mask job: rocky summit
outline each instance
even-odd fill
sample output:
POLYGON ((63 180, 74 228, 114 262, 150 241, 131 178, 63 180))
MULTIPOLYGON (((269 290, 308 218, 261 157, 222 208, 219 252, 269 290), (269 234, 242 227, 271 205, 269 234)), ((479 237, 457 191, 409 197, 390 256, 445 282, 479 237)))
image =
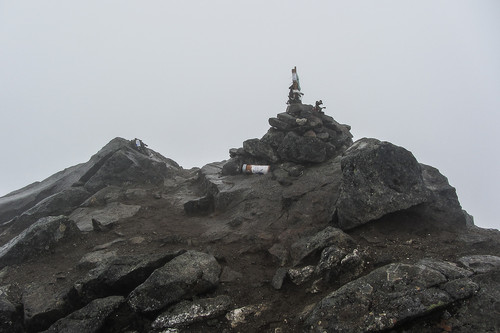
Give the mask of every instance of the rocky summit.
POLYGON ((419 332, 500 332, 500 231, 477 228, 459 203, 455 190, 437 168, 419 163, 409 150, 369 137, 353 142, 350 127, 339 123, 317 106, 302 104, 292 86, 290 106, 269 120, 270 129, 262 137, 244 141, 241 148, 229 149, 229 159, 188 170, 151 149, 140 140, 113 139, 85 163, 76 165, 0 198, 0 332, 419 332))

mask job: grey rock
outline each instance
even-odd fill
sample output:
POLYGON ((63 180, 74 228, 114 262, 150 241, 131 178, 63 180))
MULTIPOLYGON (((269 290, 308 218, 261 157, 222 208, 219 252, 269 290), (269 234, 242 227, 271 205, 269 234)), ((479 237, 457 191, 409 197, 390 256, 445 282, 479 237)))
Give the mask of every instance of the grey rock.
MULTIPOLYGON (((340 191, 340 184, 342 172, 340 166, 340 158, 336 158, 321 164, 297 170, 302 170, 299 177, 294 180, 288 187, 282 190, 282 205, 287 214, 289 224, 304 224, 308 221, 312 225, 319 225, 323 226, 330 223, 335 210, 335 204, 338 198, 340 191)), ((294 168, 291 164, 287 163, 282 166, 287 169, 294 168)))
POLYGON ((324 114, 319 116, 322 121, 324 126, 324 130, 328 133, 331 138, 330 140, 334 140, 340 148, 341 147, 343 151, 353 144, 352 140, 353 136, 350 132, 351 128, 349 125, 341 124, 336 121, 331 117, 324 114))
POLYGON ((449 281, 442 286, 443 290, 447 292, 453 300, 460 299, 464 299, 469 297, 476 293, 480 288, 478 284, 467 278, 460 278, 449 281))
POLYGON ((459 262, 466 267, 472 270, 476 273, 487 273, 487 272, 500 270, 500 257, 491 255, 473 255, 469 256, 465 256, 458 259, 459 262))
POLYGON ((277 290, 281 289, 288 272, 288 268, 282 267, 281 267, 277 269, 272 279, 271 284, 273 288, 277 290))
POLYGON ((229 309, 231 305, 231 297, 224 295, 213 298, 208 298, 196 300, 192 302, 184 301, 173 306, 156 318, 152 324, 152 328, 156 329, 173 328, 181 326, 186 326, 196 322, 202 321, 217 317, 226 313, 229 309))
POLYGON ((347 252, 344 250, 334 245, 326 247, 322 250, 320 259, 315 269, 315 274, 320 274, 327 271, 330 271, 340 266, 341 260, 346 256, 347 252))
POLYGON ((298 264, 308 257, 314 254, 319 253, 325 248, 333 245, 345 249, 355 246, 355 241, 348 235, 339 229, 330 226, 312 236, 302 238, 292 244, 290 252, 294 265, 298 264))
POLYGON ((303 114, 305 113, 309 113, 313 112, 313 107, 312 105, 304 104, 291 104, 287 106, 286 113, 287 113, 294 116, 295 117, 299 117, 303 114))
POLYGON ((289 132, 285 136, 281 145, 279 148, 278 153, 280 158, 285 161, 289 161, 299 163, 319 163, 324 162, 327 158, 327 151, 326 144, 320 139, 313 137, 308 137, 300 136, 293 132, 289 132))
POLYGON ((417 262, 417 265, 424 265, 438 271, 444 275, 449 279, 457 279, 469 277, 474 273, 469 270, 458 267, 458 265, 454 263, 442 260, 427 258, 421 260, 417 262))
POLYGON ((71 187, 86 170, 85 165, 80 164, 66 169, 55 174, 40 182, 36 182, 32 184, 10 193, 0 198, 0 224, 7 222, 16 216, 20 215, 27 210, 31 208, 41 201, 48 197, 71 187))
POLYGON ((341 260, 340 265, 340 271, 345 273, 344 275, 348 276, 348 279, 351 280, 359 276, 364 270, 364 259, 362 255, 358 249, 354 249, 351 253, 349 253, 341 260))
POLYGON ((478 290, 478 286, 463 279, 449 281, 444 275, 437 271, 424 265, 412 265, 396 263, 379 268, 364 276, 346 284, 321 300, 308 316, 305 322, 305 327, 308 331, 317 332, 329 331, 356 332, 388 330, 409 319, 419 317, 450 304, 459 299, 470 297, 478 290), (458 286, 461 292, 456 292, 458 286))
POLYGON ((21 292, 17 286, 12 284, 10 285, 5 285, 0 287, 0 333, 18 333, 24 332, 23 313, 23 305, 21 299, 21 292))
POLYGON ((388 142, 382 142, 378 140, 364 138, 356 142, 346 151, 341 163, 343 175, 340 195, 337 203, 338 225, 341 229, 349 229, 379 218, 387 214, 412 207, 430 200, 430 194, 423 181, 421 167, 411 153, 405 149, 394 145, 388 142))
POLYGON ((126 295, 147 279, 154 270, 161 267, 174 258, 185 252, 183 251, 177 251, 160 254, 131 256, 122 256, 103 261, 95 268, 91 270, 81 279, 75 283, 71 293, 71 299, 74 304, 85 304, 94 299, 115 295, 126 295))
POLYGON ((81 231, 95 231, 92 220, 94 219, 99 221, 102 227, 106 228, 106 227, 119 221, 133 216, 138 212, 141 206, 137 205, 128 205, 117 202, 112 202, 102 207, 89 207, 77 208, 69 217, 69 219, 73 220, 81 231))
MULTIPOLYGON (((262 175, 257 177, 240 175, 236 176, 222 176, 221 172, 224 162, 219 163, 211 163, 206 165, 200 169, 198 181, 200 185, 200 189, 205 195, 203 205, 200 204, 199 207, 206 207, 209 212, 215 211, 222 212, 231 209, 239 210, 235 207, 243 202, 247 207, 246 212, 248 212, 250 206, 259 207, 259 210, 265 210, 271 215, 278 214, 281 207, 279 192, 281 188, 278 183, 271 181, 272 174, 262 175)), ((184 209, 187 213, 192 209, 197 207, 196 201, 199 199, 194 199, 184 203, 184 209)), ((232 217, 237 219, 237 216, 232 217)))
POLYGON ((93 268, 106 262, 116 258, 117 256, 117 250, 110 251, 106 250, 99 250, 97 251, 91 252, 83 256, 78 263, 78 267, 83 269, 88 268, 93 268))
POLYGON ((326 132, 321 132, 323 133, 319 133, 315 136, 318 138, 324 141, 328 141, 330 139, 330 135, 326 132))
POLYGON ((23 213, 11 222, 15 223, 17 228, 27 227, 43 217, 51 216, 68 215, 86 199, 90 196, 89 192, 82 188, 76 187, 78 188, 71 188, 65 189, 46 198, 37 203, 37 204, 23 213))
POLYGON ((295 120, 297 125, 302 126, 306 125, 308 121, 306 118, 298 118, 296 119, 295 120))
POLYGON ((231 311, 226 314, 226 318, 230 323, 230 324, 233 329, 240 325, 244 323, 248 320, 251 315, 255 317, 259 316, 264 312, 270 310, 271 305, 267 303, 261 303, 259 304, 254 304, 231 310, 231 311))
POLYGON ((69 290, 60 288, 55 284, 49 284, 33 282, 23 287, 22 303, 24 304, 24 317, 25 327, 28 332, 45 330, 57 320, 69 314, 74 308, 72 304, 68 301, 69 290))
POLYGON ((73 236, 78 235, 80 232, 76 225, 65 216, 53 216, 41 218, 27 229, 0 248, 0 267, 20 263, 31 257, 50 250, 58 243, 73 236))
POLYGON ((280 145, 281 145, 284 138, 285 134, 284 132, 277 130, 273 128, 270 128, 266 134, 261 138, 261 141, 269 145, 275 150, 277 151, 280 145))
POLYGON ((278 130, 284 131, 288 131, 292 130, 295 126, 277 118, 269 118, 268 123, 269 121, 269 125, 278 130))
POLYGON ((214 288, 218 285, 221 268, 214 257, 211 255, 194 251, 189 251, 172 260, 162 267, 154 271, 148 279, 131 292, 128 298, 128 302, 132 309, 137 312, 148 312, 160 310, 182 299, 194 296, 198 294, 206 292, 214 288))
POLYGON ((44 333, 72 333, 76 332, 81 333, 94 333, 101 332, 108 318, 112 317, 115 312, 119 309, 121 305, 125 303, 125 299, 121 296, 111 296, 109 297, 95 300, 90 303, 78 311, 72 313, 66 317, 59 320, 48 328, 44 333))
POLYGON ((300 285, 306 282, 311 279, 314 273, 315 269, 315 267, 311 265, 309 265, 304 267, 298 268, 292 268, 288 269, 287 273, 290 278, 291 281, 296 285, 300 285))
POLYGON ((417 207, 417 211, 422 218, 437 227, 446 228, 465 228, 467 224, 467 220, 473 217, 463 211, 458 199, 455 188, 450 185, 447 178, 439 172, 439 170, 428 165, 420 164, 422 170, 422 174, 425 186, 430 191, 430 196, 426 203, 417 207))
POLYGON ((279 158, 273 148, 268 144, 258 139, 250 139, 243 142, 243 148, 245 152, 249 155, 254 157, 258 159, 261 159, 268 163, 274 163, 278 162, 279 158))
POLYGON ((472 281, 468 282, 463 286, 454 286, 453 290, 460 293, 464 290, 468 290, 473 282, 478 284, 480 289, 476 291, 473 297, 463 300, 453 316, 448 321, 449 326, 452 327, 452 331, 460 333, 477 332, 496 332, 500 331, 500 319, 498 315, 500 307, 500 270, 492 270, 483 274, 478 274, 472 277, 472 281))
POLYGON ((125 194, 126 190, 120 187, 116 186, 108 186, 96 192, 81 204, 80 207, 95 207, 104 206, 109 203, 114 202, 118 202, 127 198, 125 194))
POLYGON ((282 168, 286 171, 287 171, 288 175, 292 177, 299 177, 304 173, 305 167, 302 165, 288 162, 281 165, 282 168))
POLYGON ((119 186, 125 184, 160 185, 167 176, 169 168, 178 169, 179 167, 176 163, 163 157, 157 153, 152 157, 144 154, 128 146, 122 146, 118 150, 110 152, 107 156, 103 158, 97 166, 96 170, 93 168, 80 178, 80 182, 84 183, 84 187, 91 192, 95 192, 109 185, 119 186))
POLYGON ((297 117, 285 112, 286 113, 281 113, 277 114, 278 119, 294 127, 297 126, 297 121, 296 123, 297 117))

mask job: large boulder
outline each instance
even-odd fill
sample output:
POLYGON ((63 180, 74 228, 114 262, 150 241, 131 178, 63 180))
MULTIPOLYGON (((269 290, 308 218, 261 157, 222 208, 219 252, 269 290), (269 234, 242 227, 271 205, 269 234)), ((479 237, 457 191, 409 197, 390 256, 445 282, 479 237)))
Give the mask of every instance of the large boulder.
POLYGON ((108 318, 112 317, 114 313, 118 311, 121 305, 125 303, 124 297, 120 296, 111 296, 109 297, 95 300, 90 303, 78 311, 72 313, 66 317, 59 320, 52 325, 44 332, 47 333, 71 333, 75 332, 82 333, 93 333, 102 332, 108 318))
POLYGON ((0 248, 0 267, 20 263, 31 257, 50 250, 58 243, 73 236, 78 235, 80 231, 74 222, 63 216, 50 216, 39 219, 27 229, 0 248))
POLYGON ((148 279, 131 292, 128 298, 128 302, 132 309, 137 312, 151 312, 163 309, 167 306, 185 298, 188 298, 208 291, 214 288, 218 285, 221 268, 214 257, 208 254, 194 251, 189 251, 172 260, 162 267, 154 271, 148 279))
POLYGON ((184 252, 180 251, 149 255, 125 256, 118 257, 101 263, 95 268, 91 270, 81 279, 75 283, 71 293, 72 302, 76 304, 84 304, 94 299, 115 295, 126 295, 148 278, 154 270, 161 267, 171 260, 184 252))
POLYGON ((380 218, 387 214, 409 208, 430 200, 430 194, 425 185, 422 175, 421 167, 412 154, 404 148, 396 146, 388 142, 364 138, 354 143, 345 153, 342 159, 341 164, 343 174, 340 195, 337 203, 338 225, 341 229, 349 229, 380 218))
POLYGON ((393 263, 379 268, 364 276, 346 284, 321 300, 306 318, 305 329, 312 332, 354 332, 383 331, 388 330, 408 320, 428 314, 433 311, 449 305, 458 300, 470 297, 479 289, 478 285, 467 278, 468 274, 452 265, 444 263, 433 265, 437 270, 423 264, 409 265, 411 264, 393 263))

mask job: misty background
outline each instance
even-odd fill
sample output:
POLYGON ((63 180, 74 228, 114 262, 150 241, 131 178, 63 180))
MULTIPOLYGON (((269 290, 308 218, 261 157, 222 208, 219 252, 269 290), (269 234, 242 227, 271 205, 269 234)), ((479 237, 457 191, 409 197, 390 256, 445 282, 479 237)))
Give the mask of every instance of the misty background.
POLYGON ((200 1, 108 1, 0 0, 0 196, 87 160, 114 137, 140 138, 152 149, 188 168, 228 159, 228 149, 242 146, 243 140, 262 137, 269 128, 268 119, 285 110, 292 69, 296 65, 306 105, 322 98, 327 113, 340 122, 351 125, 354 138, 371 137, 387 141, 410 150, 419 162, 437 167, 456 189, 463 208, 475 217, 475 223, 481 227, 500 228, 497 208, 500 202, 500 164, 498 131, 500 112, 500 1, 423 0, 419 1, 200 1))

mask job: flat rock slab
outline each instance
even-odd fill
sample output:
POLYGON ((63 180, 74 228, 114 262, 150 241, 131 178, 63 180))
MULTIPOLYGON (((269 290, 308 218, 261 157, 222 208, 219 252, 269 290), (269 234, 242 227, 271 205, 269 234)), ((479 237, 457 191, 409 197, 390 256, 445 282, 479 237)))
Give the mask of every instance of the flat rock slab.
POLYGON ((172 260, 159 269, 155 270, 147 280, 131 292, 128 298, 128 302, 132 309, 137 312, 149 312, 161 310, 167 306, 185 298, 188 298, 209 291, 217 286, 221 269, 214 256, 205 253, 194 251, 188 251, 172 260))
MULTIPOLYGON (((471 296, 479 289, 478 285, 467 278, 449 279, 453 274, 460 274, 458 270, 447 277, 439 271, 424 265, 413 265, 396 263, 381 267, 364 276, 346 284, 330 294, 317 304, 305 321, 305 330, 313 332, 352 332, 383 331, 388 330, 409 319, 425 315, 436 309, 446 306, 459 299, 463 299, 471 296)), ((446 266, 445 270, 453 270, 452 266, 446 266)))
POLYGON ((73 313, 66 317, 59 320, 51 326, 48 330, 44 331, 46 333, 72 333, 76 332, 81 333, 94 333, 101 332, 106 321, 121 305, 125 303, 125 299, 120 296, 112 296, 101 299, 97 299, 87 305, 81 309, 73 313))
POLYGON ((27 229, 0 248, 0 268, 7 265, 18 264, 26 260, 27 258, 32 257, 42 252, 50 251, 57 243, 65 239, 80 233, 75 223, 71 221, 65 216, 51 216, 49 217, 41 218, 27 229))
POLYGON ((142 207, 138 205, 126 205, 121 203, 113 202, 102 208, 77 208, 69 217, 69 219, 73 220, 81 231, 93 231, 92 219, 96 219, 103 225, 108 225, 122 219, 134 216, 139 210, 142 207))

